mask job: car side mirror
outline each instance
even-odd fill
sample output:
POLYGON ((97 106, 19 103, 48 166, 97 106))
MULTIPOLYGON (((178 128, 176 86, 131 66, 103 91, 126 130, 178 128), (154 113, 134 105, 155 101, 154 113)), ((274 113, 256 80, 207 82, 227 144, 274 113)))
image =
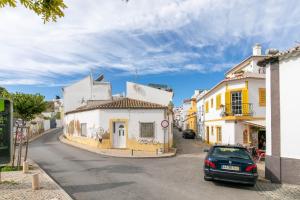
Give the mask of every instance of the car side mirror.
POLYGON ((204 149, 204 152, 208 153, 209 151, 209 149, 204 149))

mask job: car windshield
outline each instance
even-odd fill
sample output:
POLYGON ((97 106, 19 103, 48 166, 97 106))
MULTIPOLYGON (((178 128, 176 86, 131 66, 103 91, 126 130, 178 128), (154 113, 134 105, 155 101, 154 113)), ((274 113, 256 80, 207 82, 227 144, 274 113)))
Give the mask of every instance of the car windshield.
POLYGON ((245 149, 240 148, 228 147, 216 147, 213 149, 212 156, 221 157, 229 158, 246 159, 250 159, 250 157, 248 153, 247 153, 245 149))

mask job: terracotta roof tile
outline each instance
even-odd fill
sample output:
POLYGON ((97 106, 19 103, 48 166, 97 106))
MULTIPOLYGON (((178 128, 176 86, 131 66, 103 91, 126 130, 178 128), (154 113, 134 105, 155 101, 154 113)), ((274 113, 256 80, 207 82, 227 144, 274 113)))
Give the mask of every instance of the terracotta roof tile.
POLYGON ((65 114, 67 114, 85 111, 99 109, 165 109, 168 107, 163 105, 162 105, 134 99, 127 98, 123 98, 121 99, 115 100, 108 103, 99 103, 101 104, 90 106, 92 105, 83 106, 73 111, 70 111, 65 114))

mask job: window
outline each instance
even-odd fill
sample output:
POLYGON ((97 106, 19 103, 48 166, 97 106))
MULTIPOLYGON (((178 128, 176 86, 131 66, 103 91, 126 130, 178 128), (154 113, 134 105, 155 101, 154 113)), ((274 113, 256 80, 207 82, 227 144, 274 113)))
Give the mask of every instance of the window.
POLYGON ((154 123, 140 123, 140 137, 152 137, 153 139, 154 135, 154 123))
POLYGON ((245 149, 241 148, 229 147, 214 147, 213 151, 212 152, 212 156, 221 157, 227 158, 234 157, 242 159, 250 159, 250 157, 248 153, 245 149))
POLYGON ((208 113, 209 111, 209 104, 208 100, 205 104, 205 112, 208 113))
POLYGON ((86 123, 82 123, 80 124, 81 128, 81 136, 86 137, 87 135, 87 124, 86 123))
POLYGON ((216 109, 220 109, 221 107, 221 94, 218 94, 216 97, 216 109))
POLYGON ((214 133, 214 127, 212 125, 211 130, 211 134, 213 137, 214 133))
POLYGON ((222 143, 222 128, 220 127, 216 127, 217 135, 217 141, 218 143, 222 143))
POLYGON ((232 92, 231 95, 232 109, 232 113, 235 114, 242 114, 242 95, 241 91, 237 91, 239 92, 232 92))
POLYGON ((266 106, 266 92, 265 88, 259 88, 259 106, 264 107, 266 106))
POLYGON ((213 108, 213 98, 211 98, 211 108, 213 108))

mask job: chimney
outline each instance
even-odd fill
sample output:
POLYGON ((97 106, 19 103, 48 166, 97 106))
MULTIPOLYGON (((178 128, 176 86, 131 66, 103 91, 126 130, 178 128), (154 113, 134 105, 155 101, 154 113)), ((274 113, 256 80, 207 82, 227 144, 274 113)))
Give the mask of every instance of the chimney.
POLYGON ((261 55, 261 51, 262 49, 260 44, 256 43, 253 47, 253 56, 260 56, 261 55))

